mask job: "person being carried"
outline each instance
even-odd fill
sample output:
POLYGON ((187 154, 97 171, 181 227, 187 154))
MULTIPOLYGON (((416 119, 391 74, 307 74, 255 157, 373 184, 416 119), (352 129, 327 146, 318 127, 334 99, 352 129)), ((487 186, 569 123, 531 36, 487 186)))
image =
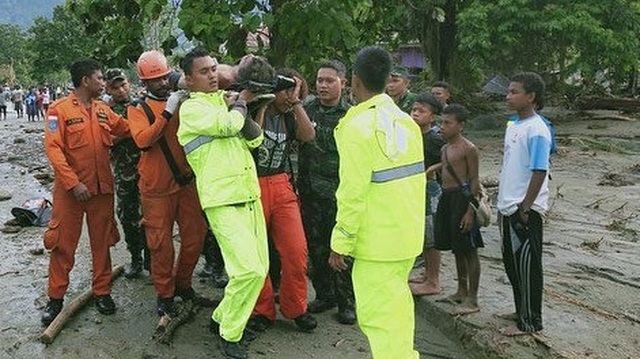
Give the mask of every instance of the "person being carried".
MULTIPOLYGON (((247 103, 256 97, 250 90, 242 90, 234 103, 226 103, 227 96, 219 74, 219 65, 206 49, 196 48, 187 54, 180 65, 185 73, 190 96, 180 107, 181 122, 178 132, 178 139, 196 176, 196 183, 200 202, 220 247, 229 278, 222 301, 211 315, 210 329, 218 335, 220 348, 227 358, 248 358, 246 343, 254 335, 245 329, 250 316, 265 282, 269 266, 266 226, 260 198, 260 190, 254 161, 250 151, 261 144, 263 136, 260 126, 247 115, 247 103)), ((251 63, 252 57, 246 57, 239 66, 251 63)))
MULTIPOLYGON (((441 258, 440 250, 435 249, 434 226, 434 219, 441 193, 440 179, 434 171, 430 171, 427 180, 427 190, 424 247, 422 253, 426 267, 423 275, 410 279, 410 287, 413 295, 435 295, 442 291, 439 278, 441 258)), ((440 130, 440 126, 435 123, 437 117, 441 112, 441 105, 434 97, 428 94, 419 94, 413 105, 411 113, 412 118, 421 128, 424 152, 425 169, 441 163, 441 150, 445 143, 440 130)))
POLYGON ((433 166, 427 171, 428 177, 433 170, 441 169, 443 193, 439 202, 435 220, 435 248, 439 250, 452 250, 455 258, 458 281, 458 288, 456 293, 446 298, 457 305, 453 313, 457 315, 473 313, 480 310, 477 299, 480 275, 480 264, 477 249, 484 246, 472 204, 476 205, 480 187, 479 180, 479 159, 478 148, 461 134, 469 114, 465 107, 455 104, 451 104, 444 109, 441 127, 442 134, 447 143, 442 149, 441 164, 433 166))
POLYGON ((545 83, 537 73, 524 72, 516 75, 511 78, 506 99, 508 107, 518 112, 518 118, 512 125, 508 126, 505 134, 503 163, 501 171, 497 207, 501 216, 500 225, 501 229, 503 262, 513 291, 516 311, 510 318, 515 320, 517 324, 501 329, 502 333, 508 336, 520 335, 543 330, 542 319, 543 279, 542 256, 543 229, 542 224, 542 216, 548 209, 549 190, 548 185, 552 136, 546 121, 535 111, 544 108, 545 83))

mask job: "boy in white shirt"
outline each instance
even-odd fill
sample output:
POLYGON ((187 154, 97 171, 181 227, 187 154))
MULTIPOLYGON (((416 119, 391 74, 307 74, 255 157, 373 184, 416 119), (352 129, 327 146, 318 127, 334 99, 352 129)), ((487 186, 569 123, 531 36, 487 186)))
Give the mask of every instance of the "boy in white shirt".
POLYGON ((548 210, 548 178, 551 135, 546 123, 535 111, 543 108, 545 87, 543 80, 537 73, 519 73, 511 78, 506 100, 509 107, 518 112, 518 119, 506 130, 503 162, 500 179, 498 202, 498 209, 501 216, 502 253, 506 272, 513 289, 516 312, 512 317, 518 324, 501 329, 503 335, 511 336, 521 335, 542 330, 542 302, 543 282, 542 259, 542 214, 548 210))

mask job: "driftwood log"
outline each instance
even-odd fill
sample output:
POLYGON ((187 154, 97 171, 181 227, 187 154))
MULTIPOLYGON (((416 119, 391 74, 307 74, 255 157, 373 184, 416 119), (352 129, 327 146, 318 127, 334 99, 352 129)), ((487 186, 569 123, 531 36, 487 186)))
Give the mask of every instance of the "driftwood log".
MULTIPOLYGON (((89 288, 71 301, 68 305, 64 306, 60 313, 58 315, 45 330, 40 337, 40 341, 46 344, 52 343, 57 335, 69 319, 93 298, 92 288, 89 288)), ((124 265, 119 265, 113 268, 111 278, 112 282, 124 272, 124 265)))
POLYGON ((576 108, 583 110, 616 110, 628 112, 640 112, 640 99, 628 98, 599 97, 595 96, 586 96, 576 99, 575 104, 576 108))

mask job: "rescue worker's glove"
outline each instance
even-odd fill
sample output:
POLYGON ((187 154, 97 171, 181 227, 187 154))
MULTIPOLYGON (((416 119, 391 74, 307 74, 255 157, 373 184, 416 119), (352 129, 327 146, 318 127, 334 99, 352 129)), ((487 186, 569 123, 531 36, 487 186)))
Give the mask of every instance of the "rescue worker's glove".
POLYGON ((165 119, 169 121, 183 100, 185 100, 189 96, 188 92, 183 90, 179 90, 172 93, 167 100, 165 108, 162 114, 165 119))

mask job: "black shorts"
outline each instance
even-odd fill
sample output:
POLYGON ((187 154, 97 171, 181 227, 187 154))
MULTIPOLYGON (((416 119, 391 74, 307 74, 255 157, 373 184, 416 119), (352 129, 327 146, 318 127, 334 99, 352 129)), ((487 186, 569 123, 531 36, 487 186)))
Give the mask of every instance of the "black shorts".
POLYGON ((439 250, 451 250, 455 253, 463 253, 471 251, 484 246, 481 234, 479 230, 479 226, 476 222, 468 233, 462 233, 460 227, 460 223, 469 206, 469 198, 465 196, 459 187, 454 189, 444 189, 439 202, 435 218, 435 248, 439 250))

